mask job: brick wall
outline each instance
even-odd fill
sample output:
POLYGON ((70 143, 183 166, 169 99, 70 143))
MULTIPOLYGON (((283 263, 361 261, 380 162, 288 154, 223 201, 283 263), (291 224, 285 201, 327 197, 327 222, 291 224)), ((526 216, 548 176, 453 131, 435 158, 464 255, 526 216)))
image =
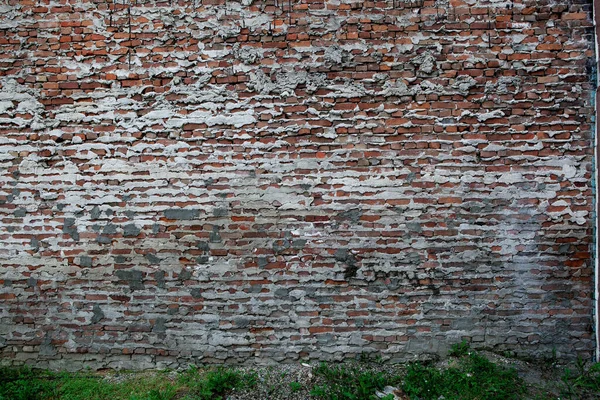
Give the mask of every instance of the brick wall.
POLYGON ((250 1, 199 0, 57 1, 7 0, 0 7, 0 350, 3 364, 33 363, 51 368, 112 367, 173 367, 190 362, 292 362, 302 359, 339 359, 365 353, 395 361, 444 352, 463 337, 482 347, 530 356, 548 356, 555 347, 561 356, 591 356, 593 349, 593 146, 594 51, 590 1, 494 1, 460 0, 390 1, 320 0, 250 1))

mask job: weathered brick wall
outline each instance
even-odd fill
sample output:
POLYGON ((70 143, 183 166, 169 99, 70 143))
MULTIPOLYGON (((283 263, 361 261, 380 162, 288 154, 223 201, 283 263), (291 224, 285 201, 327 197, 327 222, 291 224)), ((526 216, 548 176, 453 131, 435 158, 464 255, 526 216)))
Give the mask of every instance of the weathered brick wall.
POLYGON ((255 362, 336 359, 369 352, 396 361, 433 353, 443 354, 449 346, 465 337, 478 346, 533 356, 552 354, 590 356, 593 348, 593 190, 593 37, 590 2, 440 0, 363 2, 354 0, 184 1, 58 1, 9 0, 0 5, 0 345, 3 363, 35 363, 43 367, 173 367, 186 362, 255 362))

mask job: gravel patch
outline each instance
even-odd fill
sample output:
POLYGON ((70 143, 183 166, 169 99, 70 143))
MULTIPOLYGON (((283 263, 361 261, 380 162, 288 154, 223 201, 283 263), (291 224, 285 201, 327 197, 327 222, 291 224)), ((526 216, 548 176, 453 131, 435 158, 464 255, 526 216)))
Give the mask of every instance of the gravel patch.
MULTIPOLYGON (((321 377, 315 375, 312 369, 318 366, 318 364, 314 364, 299 363, 301 364, 285 364, 274 366, 256 368, 248 367, 241 367, 236 369, 243 372, 256 372, 258 379, 258 383, 254 388, 232 393, 227 396, 227 400, 306 400, 311 398, 310 393, 314 386, 325 384, 321 377)), ((384 372, 390 374, 399 375, 403 373, 405 365, 386 365, 374 363, 346 363, 350 366, 357 367, 362 371, 384 372)))
POLYGON ((240 371, 246 373, 253 372, 257 374, 257 384, 254 388, 232 393, 226 398, 229 400, 255 400, 268 399, 277 400, 281 399, 296 400, 301 400, 308 399, 310 391, 315 383, 311 365, 305 364, 283 364, 281 365, 257 368, 245 367, 236 368, 240 371))

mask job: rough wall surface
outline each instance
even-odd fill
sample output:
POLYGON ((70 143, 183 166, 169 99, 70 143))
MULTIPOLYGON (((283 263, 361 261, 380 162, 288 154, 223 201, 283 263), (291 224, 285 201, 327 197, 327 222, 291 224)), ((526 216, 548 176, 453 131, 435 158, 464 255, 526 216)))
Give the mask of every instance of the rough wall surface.
POLYGON ((593 348, 592 176, 593 52, 590 1, 356 1, 352 0, 232 1, 24 1, 9 0, 0 5, 0 346, 2 363, 29 363, 56 368, 107 367, 175 367, 190 362, 289 362, 301 359, 339 359, 369 352, 395 362, 430 353, 443 354, 451 344, 466 338, 478 346, 533 356, 552 354, 590 356, 593 348))

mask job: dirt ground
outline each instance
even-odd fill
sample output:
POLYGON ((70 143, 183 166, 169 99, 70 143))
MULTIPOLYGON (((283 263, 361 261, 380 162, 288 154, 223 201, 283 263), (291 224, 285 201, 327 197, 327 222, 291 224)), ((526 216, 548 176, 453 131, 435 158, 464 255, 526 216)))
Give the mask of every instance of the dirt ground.
MULTIPOLYGON (((253 388, 235 391, 227 396, 227 400, 311 400, 310 392, 313 387, 321 383, 313 371, 314 364, 299 363, 297 364, 282 364, 270 366, 253 366, 235 368, 241 371, 257 373, 257 384, 253 388)), ((525 381, 528 391, 522 400, 561 400, 565 399, 576 400, 600 400, 600 393, 590 393, 580 390, 573 393, 565 393, 565 383, 561 380, 567 367, 576 372, 575 365, 562 364, 555 360, 543 360, 531 362, 501 356, 494 353, 483 351, 479 353, 498 365, 516 369, 520 377, 525 381)), ((406 365, 391 365, 370 363, 363 366, 371 370, 380 370, 396 376, 403 376, 406 365)), ((127 379, 131 377, 132 373, 109 373, 104 378, 113 382, 127 379)), ((436 368, 448 368, 457 359, 449 358, 435 363, 436 368)), ((401 390, 394 391, 397 400, 405 400, 409 397, 402 394, 401 390)), ((170 379, 175 380, 179 374, 176 370, 165 375, 170 379)), ((179 393, 184 398, 186 393, 179 393)))

